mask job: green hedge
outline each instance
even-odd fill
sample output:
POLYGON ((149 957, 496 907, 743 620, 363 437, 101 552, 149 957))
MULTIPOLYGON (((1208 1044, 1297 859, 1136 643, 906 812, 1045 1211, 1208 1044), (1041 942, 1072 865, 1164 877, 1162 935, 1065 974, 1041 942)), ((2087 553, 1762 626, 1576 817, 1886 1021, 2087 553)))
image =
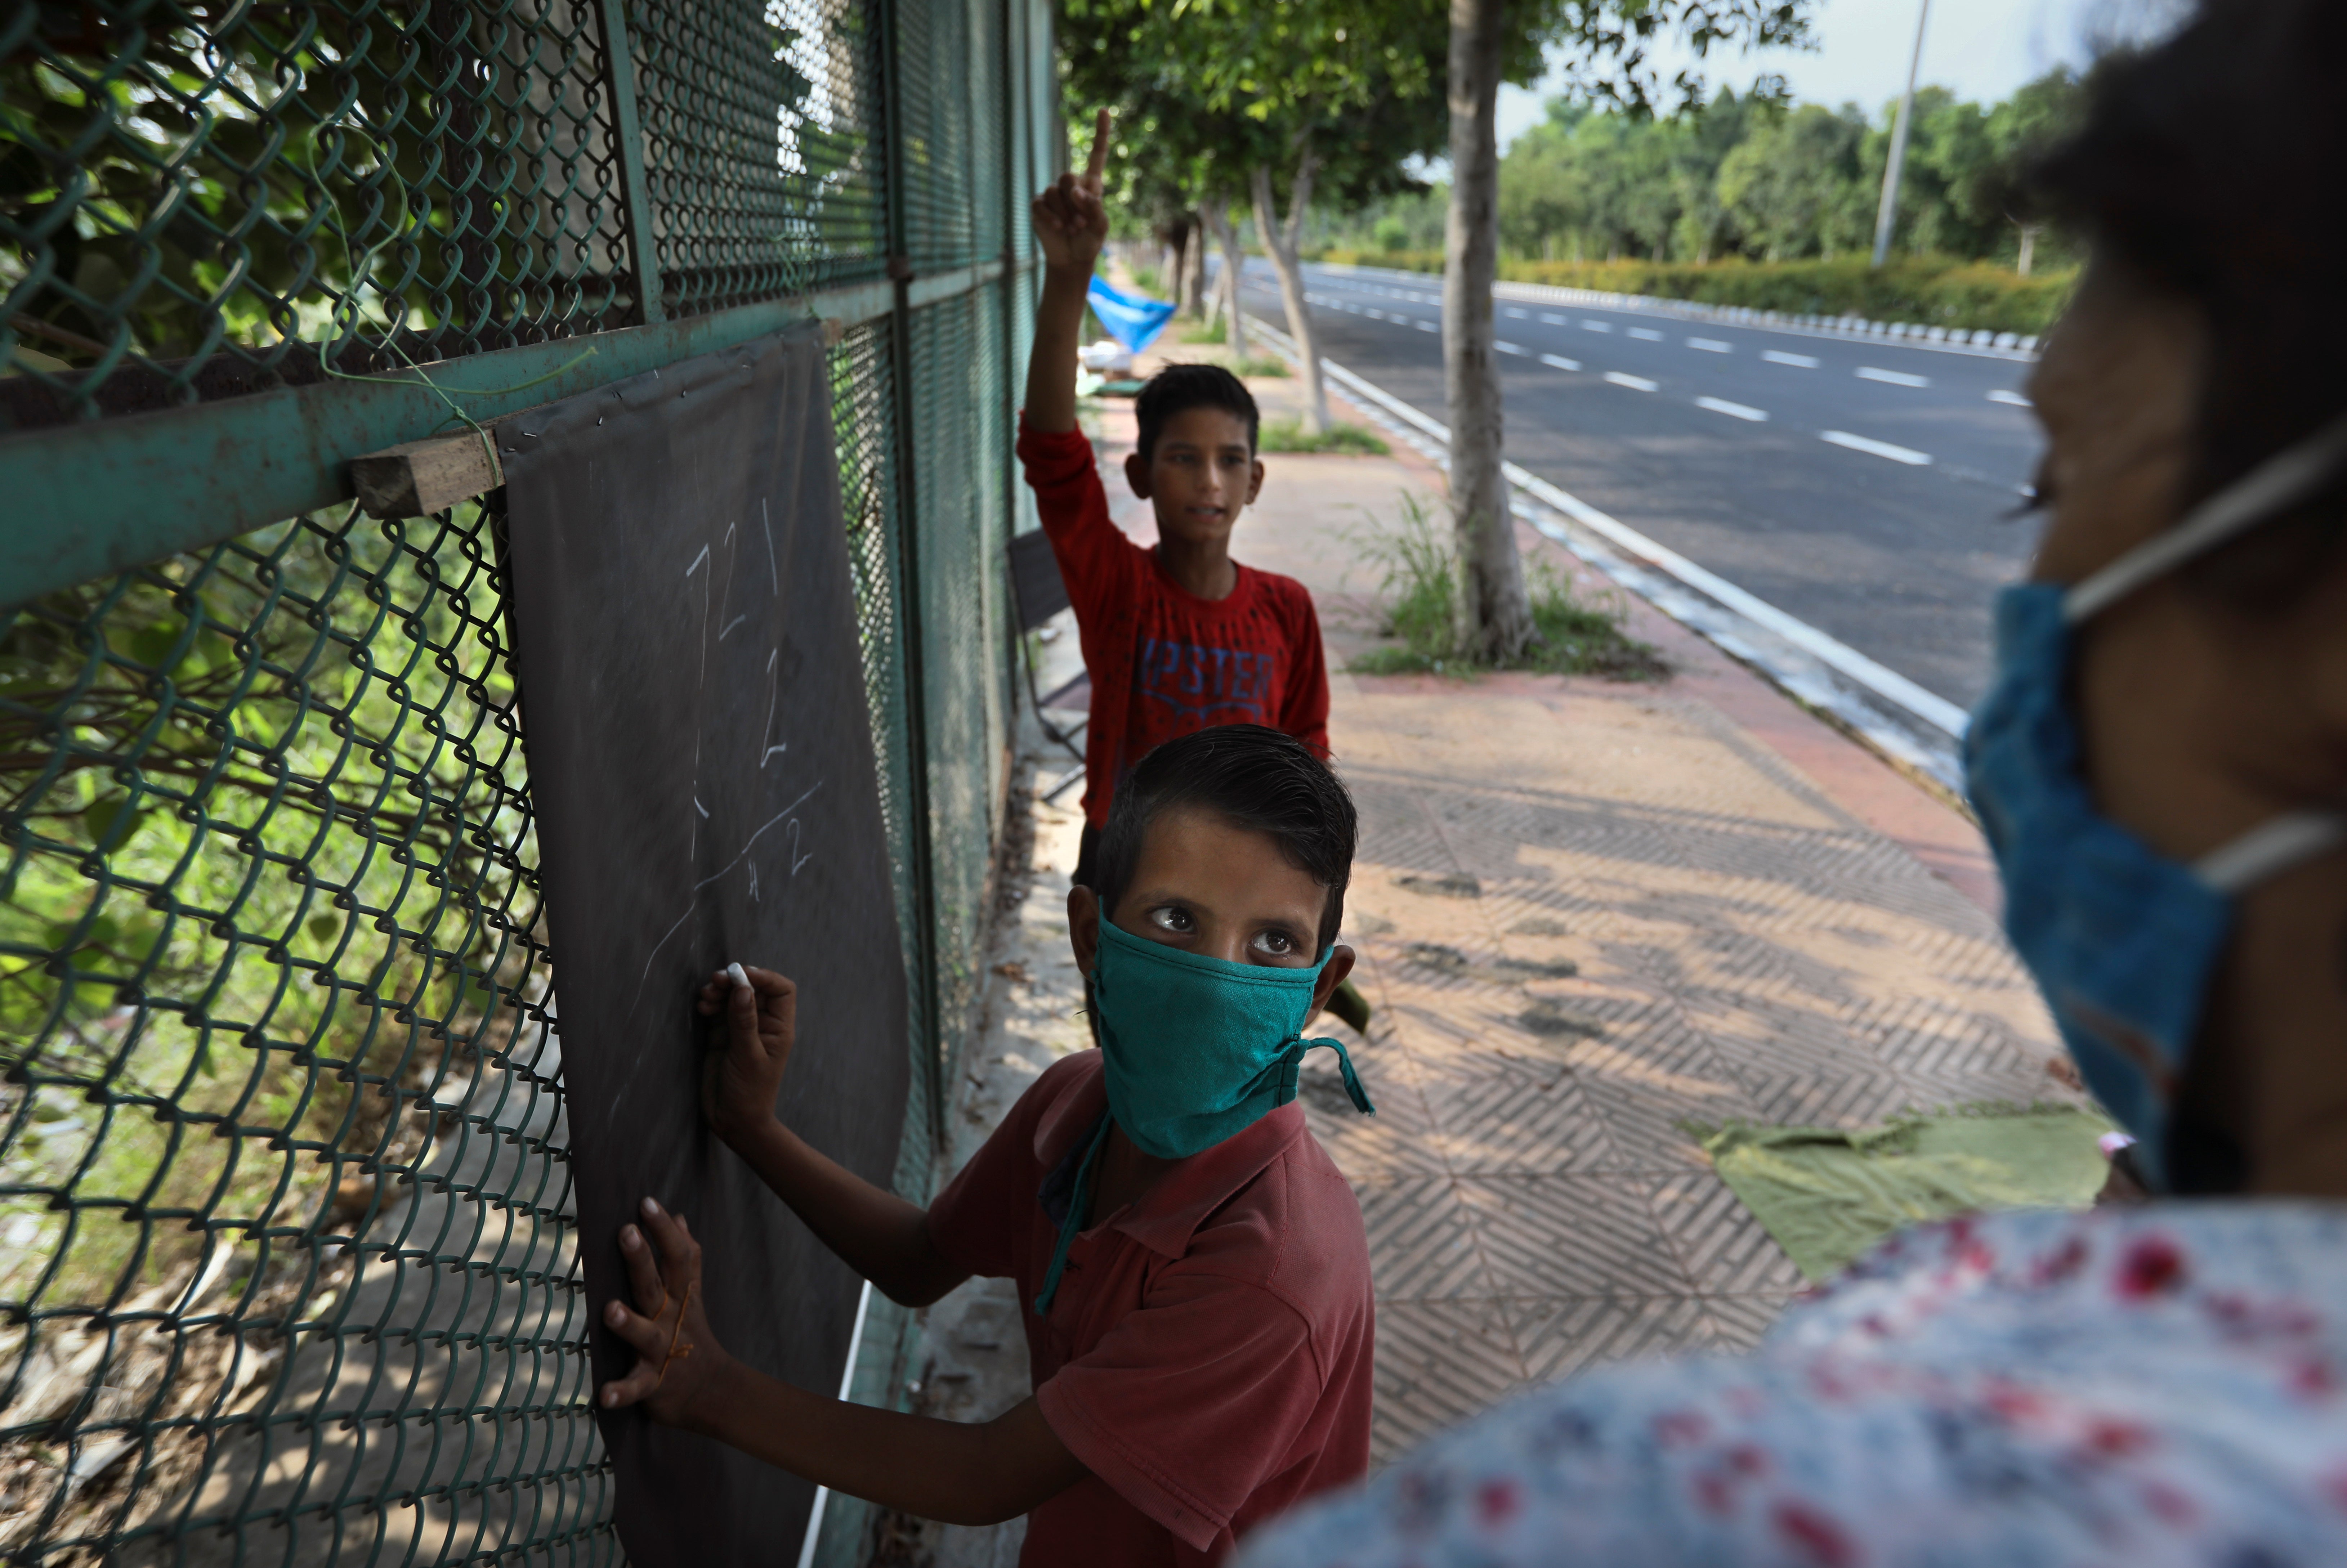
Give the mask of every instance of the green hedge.
MULTIPOLYGON (((1499 271, 1502 280, 1803 314, 1858 315, 1870 320, 2043 334, 2065 306, 2078 276, 2075 269, 2025 278, 1990 263, 1923 256, 1898 258, 1878 271, 1861 258, 1771 263, 1732 260, 1705 264, 1629 261, 1574 263, 1502 259, 1499 271)), ((1329 249, 1316 258, 1323 261, 1440 273, 1441 251, 1372 251, 1329 249)))

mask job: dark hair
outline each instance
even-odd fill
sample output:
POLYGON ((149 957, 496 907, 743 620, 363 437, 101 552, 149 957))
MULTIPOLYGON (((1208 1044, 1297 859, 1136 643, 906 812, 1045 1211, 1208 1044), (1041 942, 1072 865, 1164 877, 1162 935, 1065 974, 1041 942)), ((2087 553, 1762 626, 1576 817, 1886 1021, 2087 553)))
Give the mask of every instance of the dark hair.
MULTIPOLYGON (((2206 0, 2194 19, 2170 40, 2137 56, 2109 60, 2092 76, 2086 120, 2079 133, 2039 164, 2033 183, 2040 199, 2090 239, 2096 256, 2191 302, 2209 333, 2185 507, 2206 497, 2334 418, 2347 401, 2336 367, 2347 357, 2347 205, 2336 194, 2337 171, 2347 159, 2347 8, 2329 0, 2206 0)), ((2347 518, 2336 488, 2246 534, 2189 573, 2203 586, 2248 603, 2275 602, 2318 576, 2347 518)))
POLYGON ((1289 734, 1257 724, 1212 726, 1164 743, 1149 752, 1119 784, 1102 840, 1095 884, 1103 918, 1109 918, 1131 882, 1149 825, 1169 810, 1200 807, 1273 839, 1288 863, 1306 872, 1328 891, 1317 941, 1325 951, 1342 924, 1343 902, 1357 842, 1357 816, 1349 794, 1325 762, 1289 734))
POLYGON ((1134 403, 1138 427, 1137 452, 1145 462, 1151 458, 1163 423, 1174 415, 1196 407, 1220 408, 1242 419, 1246 425, 1250 454, 1256 448, 1260 417, 1256 403, 1238 377, 1221 366, 1203 364, 1175 364, 1163 366, 1143 384, 1134 403))

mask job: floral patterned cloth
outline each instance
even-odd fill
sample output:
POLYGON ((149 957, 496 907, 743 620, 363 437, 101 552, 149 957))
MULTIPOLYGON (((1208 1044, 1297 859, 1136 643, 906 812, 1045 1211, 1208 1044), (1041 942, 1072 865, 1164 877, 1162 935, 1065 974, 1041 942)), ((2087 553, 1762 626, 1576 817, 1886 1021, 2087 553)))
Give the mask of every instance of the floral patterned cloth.
POLYGON ((2304 1203, 2178 1202, 2072 1214, 2017 1214, 1922 1225, 1887 1242, 1820 1292, 1796 1303, 1753 1354, 1621 1366, 1521 1396, 1428 1442, 1362 1486, 1291 1513, 1243 1544, 1242 1568, 1495 1568, 1507 1564, 1725 1564, 1810 1568, 2090 1565, 2258 1568, 2347 1563, 2347 1206, 2304 1203))

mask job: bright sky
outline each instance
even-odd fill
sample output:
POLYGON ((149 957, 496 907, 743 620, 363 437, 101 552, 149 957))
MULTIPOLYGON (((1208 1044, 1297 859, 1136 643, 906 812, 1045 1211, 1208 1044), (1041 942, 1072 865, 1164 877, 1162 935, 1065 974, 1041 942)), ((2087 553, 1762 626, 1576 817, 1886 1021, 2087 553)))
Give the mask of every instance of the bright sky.
MULTIPOLYGON (((1963 97, 1992 103, 2057 63, 2082 64, 2091 54, 2093 40, 2159 29, 2179 8, 2168 0, 1933 0, 1925 30, 1920 83, 1949 86, 1963 97)), ((1811 30, 1819 46, 1814 51, 1714 56, 1701 71, 1709 90, 1725 84, 1742 89, 1756 75, 1769 71, 1785 76, 1797 99, 1836 106, 1852 99, 1872 111, 1901 91, 1914 43, 1920 0, 1814 0, 1811 30)), ((1498 111, 1501 146, 1543 118, 1542 93, 1503 87, 1498 111)), ((1684 54, 1674 54, 1668 68, 1676 69, 1684 54)))

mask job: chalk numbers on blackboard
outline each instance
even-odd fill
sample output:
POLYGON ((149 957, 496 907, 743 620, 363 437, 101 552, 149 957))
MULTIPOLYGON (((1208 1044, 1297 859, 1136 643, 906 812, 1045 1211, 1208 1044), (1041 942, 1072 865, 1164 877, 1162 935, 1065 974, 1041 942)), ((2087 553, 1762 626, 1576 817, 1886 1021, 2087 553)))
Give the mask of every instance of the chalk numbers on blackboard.
MULTIPOLYGON (((784 849, 785 880, 793 879, 814 857, 814 850, 803 847, 805 831, 796 811, 824 785, 820 778, 749 835, 739 850, 721 869, 692 883, 692 897, 743 867, 750 900, 761 902, 760 866, 752 854, 761 839, 777 828, 784 849)), ((730 614, 733 570, 738 556, 739 526, 730 522, 717 548, 727 555, 724 586, 713 589, 710 579, 717 573, 711 546, 703 544, 684 570, 685 579, 699 577, 702 593, 698 682, 705 690, 709 652, 712 641, 721 643, 749 619, 747 612, 730 614), (719 625, 714 639, 709 634, 712 620, 719 625)), ((770 764, 788 753, 788 742, 776 738, 775 727, 780 712, 780 642, 771 648, 764 667, 769 691, 766 716, 756 742, 756 770, 764 776, 770 764)), ((689 866, 697 861, 699 827, 712 815, 700 799, 701 736, 695 732, 689 866)), ((648 957, 636 996, 639 1002, 660 952, 692 918, 696 906, 689 898, 686 907, 648 957)), ((761 528, 768 555, 770 592, 779 603, 779 564, 774 547, 767 502, 761 498, 761 528)))

